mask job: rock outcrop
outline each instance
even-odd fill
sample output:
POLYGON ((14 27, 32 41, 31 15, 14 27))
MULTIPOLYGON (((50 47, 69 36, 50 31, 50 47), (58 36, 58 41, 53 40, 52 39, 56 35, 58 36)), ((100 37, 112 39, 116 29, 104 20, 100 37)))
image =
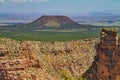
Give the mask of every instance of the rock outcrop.
POLYGON ((87 78, 87 80, 120 80, 120 50, 118 36, 118 29, 116 28, 103 28, 100 36, 100 42, 95 46, 97 55, 95 56, 94 61, 92 65, 91 67, 90 65, 90 69, 86 71, 85 75, 84 73, 83 76, 85 78, 87 78))
POLYGON ((73 80, 77 78, 83 74, 89 67, 92 64, 94 56, 95 56, 95 51, 94 46, 97 39, 90 39, 74 41, 58 42, 48 42, 30 41, 17 41, 10 39, 0 38, 0 55, 1 53, 0 60, 0 80, 63 80, 67 78, 71 78, 71 80, 73 80))
POLYGON ((7 52, 3 50, 3 52, 1 47, 0 52, 1 50, 0 55, 1 53, 0 57, 1 61, 0 62, 0 80, 21 80, 25 79, 32 80, 37 80, 37 79, 36 75, 33 76, 35 76, 33 79, 31 74, 26 75, 28 74, 24 74, 26 70, 26 69, 31 68, 37 68, 42 69, 42 64, 41 64, 39 59, 36 59, 36 58, 32 52, 30 48, 29 44, 23 43, 21 45, 21 49, 19 50, 19 54, 16 58, 11 60, 8 58, 8 60, 6 59, 5 58, 10 55, 12 54, 8 51, 7 52))

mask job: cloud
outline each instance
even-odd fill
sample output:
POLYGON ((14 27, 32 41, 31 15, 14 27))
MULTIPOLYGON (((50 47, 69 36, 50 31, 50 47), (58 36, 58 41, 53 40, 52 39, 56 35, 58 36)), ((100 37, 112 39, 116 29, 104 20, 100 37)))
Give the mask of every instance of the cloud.
POLYGON ((3 3, 4 1, 5 0, 0 0, 0 3, 3 3))
POLYGON ((8 0, 11 2, 45 2, 49 0, 47 0, 8 0))
POLYGON ((32 2, 47 2, 49 0, 0 0, 0 3, 4 3, 8 2, 19 3, 32 2))

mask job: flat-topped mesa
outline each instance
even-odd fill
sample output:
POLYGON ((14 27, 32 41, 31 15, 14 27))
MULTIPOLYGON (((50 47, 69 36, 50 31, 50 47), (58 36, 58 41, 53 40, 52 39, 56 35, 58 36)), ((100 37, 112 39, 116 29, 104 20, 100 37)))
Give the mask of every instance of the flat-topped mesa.
POLYGON ((118 28, 103 28, 100 36, 100 41, 101 47, 107 47, 105 48, 111 47, 115 47, 113 48, 118 47, 118 28))

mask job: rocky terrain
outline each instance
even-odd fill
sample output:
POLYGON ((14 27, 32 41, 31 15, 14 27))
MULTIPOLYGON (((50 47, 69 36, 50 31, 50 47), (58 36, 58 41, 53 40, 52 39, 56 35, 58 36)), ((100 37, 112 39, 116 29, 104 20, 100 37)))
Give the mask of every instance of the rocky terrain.
POLYGON ((0 39, 0 80, 65 80, 67 79, 72 80, 79 79, 83 73, 87 70, 92 63, 96 52, 94 46, 97 40, 97 39, 80 40, 76 41, 58 42, 48 42, 30 41, 16 41, 11 39, 1 38, 0 39))
POLYGON ((97 54, 94 59, 95 59, 93 63, 83 76, 84 77, 88 79, 86 80, 100 80, 98 79, 103 80, 120 80, 120 51, 118 35, 118 29, 116 28, 103 28, 101 34, 100 38, 100 42, 97 44, 96 45, 96 50, 97 54))
POLYGON ((59 42, 49 42, 29 41, 16 41, 11 39, 1 38, 0 39, 0 80, 120 80, 120 51, 119 46, 118 29, 116 28, 103 28, 100 37, 100 41, 97 40, 99 39, 89 39, 73 41, 59 42))

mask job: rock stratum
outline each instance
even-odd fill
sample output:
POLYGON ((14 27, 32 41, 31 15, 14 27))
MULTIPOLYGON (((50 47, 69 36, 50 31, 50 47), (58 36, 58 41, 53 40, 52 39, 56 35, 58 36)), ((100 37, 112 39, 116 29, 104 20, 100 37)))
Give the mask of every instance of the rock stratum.
POLYGON ((95 51, 94 46, 97 39, 80 40, 76 41, 58 42, 48 42, 30 41, 26 41, 20 42, 22 41, 17 41, 10 39, 0 38, 0 80, 63 80, 68 79, 73 80, 80 77, 89 67, 92 64, 94 56, 95 56, 95 51))
POLYGON ((93 63, 91 67, 90 65, 90 69, 86 71, 87 72, 83 74, 83 77, 87 78, 87 80, 120 80, 120 51, 118 35, 118 29, 116 28, 103 28, 101 34, 100 39, 100 41, 97 45, 96 43, 96 51, 97 55, 96 55, 93 63))

